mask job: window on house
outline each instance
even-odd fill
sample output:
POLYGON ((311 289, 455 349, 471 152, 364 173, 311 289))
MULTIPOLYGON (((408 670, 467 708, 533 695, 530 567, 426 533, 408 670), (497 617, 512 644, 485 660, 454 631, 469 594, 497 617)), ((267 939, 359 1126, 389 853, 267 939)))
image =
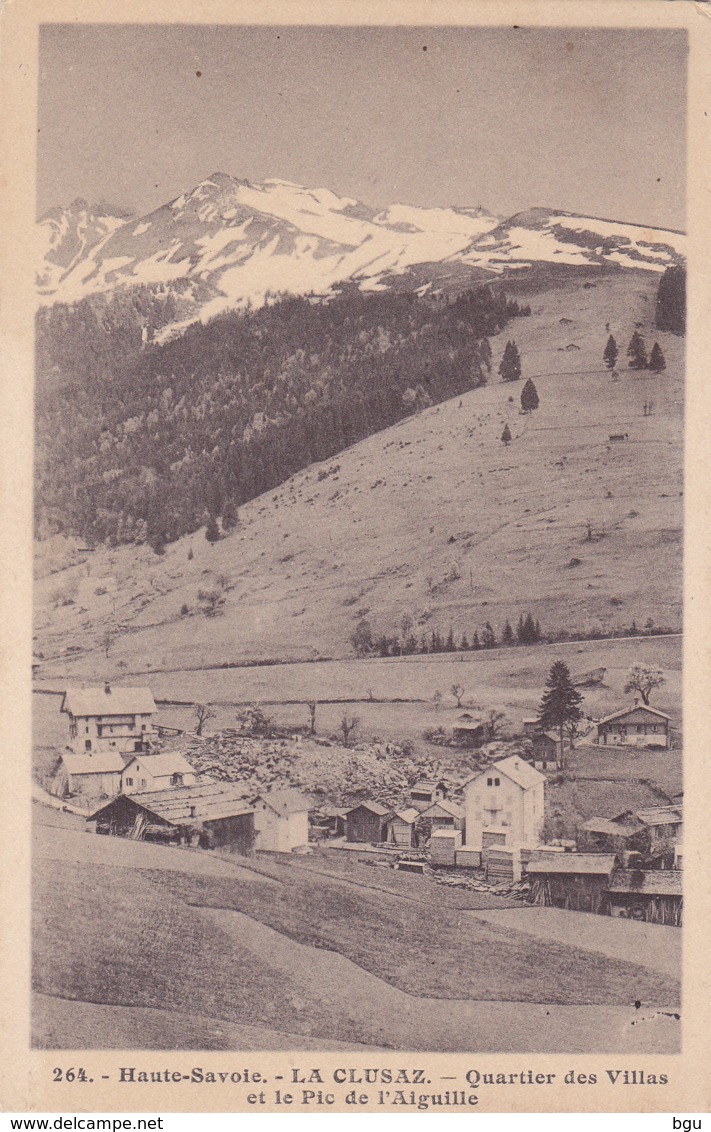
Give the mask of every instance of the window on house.
POLYGON ((142 724, 142 731, 145 731, 146 729, 146 724, 142 724))
POLYGON ((133 778, 131 777, 126 777, 125 780, 125 784, 128 788, 133 786, 133 778))
POLYGON ((140 786, 143 788, 145 788, 147 784, 146 780, 142 778, 140 781, 140 786))
POLYGON ((89 728, 88 724, 86 725, 85 726, 85 733, 88 734, 89 732, 89 728))
POLYGON ((491 778, 487 778, 487 786, 489 786, 489 787, 493 785, 493 779, 491 778))
POLYGON ((174 773, 171 777, 171 786, 178 786, 183 784, 183 778, 182 774, 178 773, 174 773))
POLYGON ((500 778, 495 778, 494 780, 494 784, 495 786, 499 786, 500 784, 500 778))

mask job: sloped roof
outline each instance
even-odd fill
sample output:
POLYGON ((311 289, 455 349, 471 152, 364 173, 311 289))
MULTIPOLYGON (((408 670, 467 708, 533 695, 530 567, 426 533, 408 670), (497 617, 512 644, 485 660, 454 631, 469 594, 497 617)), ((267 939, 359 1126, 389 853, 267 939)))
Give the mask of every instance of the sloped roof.
POLYGON ((640 704, 636 704, 613 713, 601 719, 597 723, 598 726, 612 722, 636 711, 643 711, 665 720, 670 721, 671 717, 665 713, 648 705, 640 704))
POLYGON ((678 896, 682 896, 682 872, 678 870, 619 870, 613 877, 608 887, 608 891, 612 893, 623 893, 678 896))
POLYGON ((255 796, 253 803, 259 800, 264 801, 277 815, 282 817, 292 813, 307 811, 311 808, 312 804, 311 800, 297 790, 290 788, 282 788, 282 789, 264 792, 255 796))
POLYGON ((639 832, 640 828, 640 824, 627 824, 609 819, 593 817, 579 826, 580 830, 590 832, 600 833, 612 836, 627 837, 639 832))
POLYGON ((60 710, 71 714, 76 717, 121 715, 132 714, 153 714, 157 710, 150 688, 110 687, 109 692, 103 685, 99 687, 79 688, 68 688, 63 697, 60 710))
POLYGON ((528 873, 576 874, 609 875, 615 866, 616 854, 558 853, 550 853, 533 857, 528 863, 527 868, 528 873))
POLYGON ((194 768, 180 752, 163 752, 155 754, 136 754, 126 765, 126 769, 140 760, 140 765, 155 777, 171 775, 175 773, 184 774, 196 773, 194 768))
POLYGON ((406 824, 411 825, 420 817, 420 811, 412 807, 399 811, 395 811, 391 817, 398 819, 406 824))
POLYGON ((435 791, 443 783, 440 781, 421 779, 409 787, 411 793, 414 791, 423 791, 428 790, 435 791))
POLYGON ((543 737, 547 738, 555 744, 558 745, 560 741, 560 737, 555 732, 549 731, 543 731, 532 737, 534 740, 543 737))
POLYGON ((359 808, 365 808, 378 816, 388 816, 391 812, 389 809, 376 802, 370 801, 363 801, 347 810, 345 816, 349 815, 359 808))
POLYGON ((464 783, 464 787, 478 779, 489 775, 493 772, 505 774, 507 776, 524 790, 531 788, 546 780, 544 775, 518 755, 513 755, 491 764, 483 770, 475 774, 464 783))
MULTIPOLYGON (((168 788, 164 790, 126 793, 122 795, 149 812, 172 824, 184 824, 204 820, 211 820, 255 812, 246 799, 244 785, 239 783, 214 783, 168 788), (192 815, 191 808, 195 811, 192 815)), ((116 805, 115 799, 90 815, 95 819, 102 811, 116 805)))
POLYGON ((463 817, 462 808, 454 803, 444 800, 441 801, 436 801, 425 810, 421 812, 419 816, 423 818, 438 816, 436 811, 442 811, 445 815, 450 816, 456 819, 463 817))
POLYGON ((124 769, 124 762, 119 752, 99 752, 93 755, 72 754, 68 753, 62 755, 62 762, 68 774, 73 775, 98 774, 120 772, 124 769))
POLYGON ((652 807, 635 811, 635 815, 640 821, 646 825, 654 825, 677 824, 683 821, 683 809, 679 806, 662 806, 660 807, 652 807))

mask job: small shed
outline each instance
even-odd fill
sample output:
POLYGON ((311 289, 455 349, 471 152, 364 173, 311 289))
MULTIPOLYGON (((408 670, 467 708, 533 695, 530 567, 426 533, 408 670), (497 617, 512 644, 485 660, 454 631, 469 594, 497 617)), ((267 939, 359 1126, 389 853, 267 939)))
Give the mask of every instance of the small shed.
POLYGON ((541 731, 541 725, 538 717, 533 716, 524 718, 522 722, 522 730, 524 735, 529 736, 533 736, 541 731))
POLYGON ((425 804, 429 806, 434 802, 446 798, 447 792, 446 784, 442 781, 422 780, 416 782, 410 789, 410 798, 412 803, 419 806, 425 804))
POLYGON ((419 814, 418 828, 426 829, 428 837, 433 831, 440 829, 452 829, 463 830, 464 817, 462 808, 448 799, 435 802, 419 814))
POLYGON ((387 838, 387 822, 392 812, 380 803, 368 801, 363 801, 346 812, 346 842, 356 843, 377 844, 385 842, 387 838))
POLYGON ((212 849, 219 848, 244 855, 251 855, 254 847, 254 809, 245 799, 243 784, 210 783, 191 787, 176 787, 165 790, 128 795, 123 794, 95 810, 88 820, 96 821, 96 832, 140 840, 173 841, 212 849))
POLYGON ((681 870, 619 870, 613 876, 608 887, 610 915, 635 919, 672 926, 681 926, 683 905, 682 878, 681 870))
POLYGON ((628 851, 642 852, 646 849, 644 827, 630 815, 629 821, 625 821, 594 817, 578 826, 577 848, 582 851, 622 853, 628 851))
POLYGON ((310 800, 298 791, 289 787, 265 792, 251 799, 255 812, 254 822, 255 828, 255 846, 258 850, 287 853, 306 846, 308 842, 310 800))
POLYGON ((479 718, 473 716, 469 713, 464 713, 457 718, 453 726, 453 739, 462 746, 473 748, 480 748, 489 739, 489 726, 479 718))
POLYGON ((416 808, 412 807, 399 811, 395 811, 388 819, 386 824, 387 830, 386 838, 388 843, 405 848, 417 847, 418 841, 416 830, 416 824, 420 814, 416 808))
POLYGON ((538 769, 548 769, 548 767, 555 767, 557 758, 560 752, 560 737, 551 731, 540 731, 532 736, 531 743, 533 748, 535 764, 538 769))
POLYGON ((571 910, 598 913, 605 911, 607 900, 607 890, 618 859, 615 854, 571 853, 538 853, 528 862, 527 873, 530 881, 529 902, 541 906, 553 906, 571 910))

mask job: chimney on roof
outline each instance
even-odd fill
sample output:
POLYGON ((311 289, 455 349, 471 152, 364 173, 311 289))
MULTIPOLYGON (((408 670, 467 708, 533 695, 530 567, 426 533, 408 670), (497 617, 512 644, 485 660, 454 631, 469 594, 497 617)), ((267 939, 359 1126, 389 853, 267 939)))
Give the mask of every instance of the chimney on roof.
POLYGON ((196 809, 195 805, 190 805, 189 808, 189 816, 193 818, 196 816, 196 809))
POLYGON ((106 680, 104 687, 104 691, 106 695, 112 694, 111 693, 111 687, 110 683, 106 680))
POLYGON ((635 695, 634 698, 634 706, 637 707, 639 706, 639 695, 635 695))

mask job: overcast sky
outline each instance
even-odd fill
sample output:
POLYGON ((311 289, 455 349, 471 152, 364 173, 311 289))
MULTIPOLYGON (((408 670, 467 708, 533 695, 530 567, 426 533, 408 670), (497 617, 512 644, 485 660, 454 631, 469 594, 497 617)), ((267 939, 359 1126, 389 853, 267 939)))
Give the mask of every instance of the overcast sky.
POLYGON ((216 170, 253 180, 276 177, 333 190, 377 206, 396 201, 421 205, 482 205, 501 215, 538 205, 664 227, 685 227, 686 33, 672 30, 339 28, 47 25, 40 38, 38 211, 82 197, 92 202, 103 200, 143 213, 170 200, 216 170))

